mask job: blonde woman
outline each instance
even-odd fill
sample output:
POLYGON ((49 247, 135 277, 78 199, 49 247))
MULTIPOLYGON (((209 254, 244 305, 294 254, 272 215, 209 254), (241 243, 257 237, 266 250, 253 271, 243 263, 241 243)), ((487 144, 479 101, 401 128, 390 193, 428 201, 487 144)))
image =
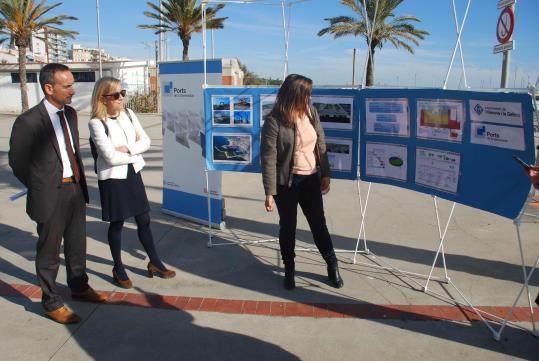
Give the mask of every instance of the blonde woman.
POLYGON ((131 110, 125 109, 123 104, 126 91, 122 89, 120 80, 110 77, 103 77, 95 85, 92 97, 92 118, 89 123, 90 135, 94 143, 98 154, 96 164, 102 212, 102 220, 110 222, 108 232, 108 240, 114 264, 112 272, 114 281, 123 288, 132 288, 132 283, 125 270, 121 257, 121 234, 124 222, 127 218, 134 217, 137 225, 137 231, 139 239, 149 257, 150 261, 147 266, 149 278, 157 275, 163 278, 170 278, 175 276, 175 272, 167 269, 158 256, 150 227, 150 209, 143 182, 140 172, 145 164, 142 154, 150 148, 150 140, 141 125, 137 117, 131 110))

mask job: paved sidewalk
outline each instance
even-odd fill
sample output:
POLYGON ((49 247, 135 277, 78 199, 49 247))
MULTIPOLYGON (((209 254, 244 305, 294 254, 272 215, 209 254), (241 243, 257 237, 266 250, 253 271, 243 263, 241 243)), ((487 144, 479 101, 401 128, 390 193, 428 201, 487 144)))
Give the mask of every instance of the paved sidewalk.
MULTIPOLYGON (((207 247, 208 236, 205 227, 166 215, 160 212, 162 196, 162 138, 160 117, 152 115, 140 117, 152 141, 152 148, 145 156, 147 163, 143 175, 152 209, 154 238, 165 263, 177 271, 177 277, 169 280, 146 277, 147 258, 137 238, 134 223, 127 223, 123 235, 123 258, 135 287, 130 290, 119 289, 112 283, 112 264, 106 237, 106 224, 100 220, 99 195, 88 143, 87 114, 80 117, 81 140, 92 201, 87 210, 88 270, 92 287, 109 294, 109 303, 98 305, 72 301, 65 285, 65 268, 61 267, 58 279, 67 304, 84 318, 80 324, 68 326, 58 325, 42 315, 34 269, 36 228, 25 213, 24 198, 11 203, 7 198, 21 187, 7 164, 8 141, 14 115, 0 115, 0 318, 0 353, 3 360, 393 360, 505 360, 512 359, 539 360, 539 339, 521 328, 530 328, 530 310, 523 298, 500 340, 495 341, 487 327, 471 312, 446 301, 447 296, 462 300, 451 283, 431 281, 427 287, 437 296, 423 293, 424 279, 395 274, 375 266, 387 262, 399 269, 421 274, 428 273, 436 251, 438 230, 431 197, 393 187, 373 184, 367 216, 367 247, 377 256, 360 254, 355 265, 350 252, 339 253, 345 287, 336 291, 326 283, 325 265, 317 252, 297 252, 297 289, 290 293, 282 288, 282 267, 276 242, 207 247)), ((494 315, 505 316, 522 284, 522 269, 513 221, 457 204, 453 222, 449 226, 445 248, 448 277, 469 300, 494 315)), ((277 213, 265 213, 260 174, 224 173, 223 180, 228 230, 216 233, 214 242, 271 240, 277 236, 277 213)), ((329 227, 337 248, 349 251, 355 249, 360 217, 356 182, 335 180, 330 193, 324 198, 329 227)), ((526 265, 534 263, 539 247, 539 225, 527 222, 521 228, 526 265)), ((297 234, 298 246, 313 248, 306 221, 300 216, 297 234)), ((530 292, 534 297, 539 290, 539 274, 530 279, 530 292)), ((449 212, 450 203, 439 200, 443 223, 449 212)), ((445 279, 443 268, 437 267, 434 274, 445 279)), ((539 310, 535 307, 535 319, 539 322, 539 310)))

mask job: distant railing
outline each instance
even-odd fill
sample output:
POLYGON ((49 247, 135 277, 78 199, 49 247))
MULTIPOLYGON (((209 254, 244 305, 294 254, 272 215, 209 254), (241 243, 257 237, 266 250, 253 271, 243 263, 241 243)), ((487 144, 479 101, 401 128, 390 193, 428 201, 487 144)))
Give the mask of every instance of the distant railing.
POLYGON ((141 93, 137 92, 132 95, 128 97, 128 99, 125 103, 125 107, 132 109, 136 113, 158 113, 158 101, 159 99, 157 91, 151 91, 148 93, 141 93))

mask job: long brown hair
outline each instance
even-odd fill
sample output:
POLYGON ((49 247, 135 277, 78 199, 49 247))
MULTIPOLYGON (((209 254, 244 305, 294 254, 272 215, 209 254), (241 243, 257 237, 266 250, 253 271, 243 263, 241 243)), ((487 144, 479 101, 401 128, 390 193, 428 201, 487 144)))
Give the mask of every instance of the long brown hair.
POLYGON ((312 80, 304 76, 296 74, 289 74, 286 78, 279 90, 275 104, 270 114, 270 116, 277 118, 283 118, 287 120, 287 124, 291 126, 295 123, 296 119, 306 116, 311 117, 309 109, 309 100, 312 90, 312 80))

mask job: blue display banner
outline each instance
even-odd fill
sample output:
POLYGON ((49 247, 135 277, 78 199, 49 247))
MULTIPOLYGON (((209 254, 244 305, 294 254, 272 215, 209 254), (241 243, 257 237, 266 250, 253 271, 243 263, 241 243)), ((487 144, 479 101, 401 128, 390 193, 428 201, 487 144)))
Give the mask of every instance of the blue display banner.
MULTIPOLYGON (((245 88, 209 88, 205 90, 206 157, 208 170, 250 172, 261 173, 260 157, 260 140, 263 118, 270 112, 274 105, 278 88, 245 88)), ((333 178, 348 179, 357 179, 359 121, 357 119, 359 103, 357 90, 351 89, 313 89, 311 101, 318 111, 325 133, 329 160, 331 165, 333 178)))
POLYGON ((398 186, 433 195, 513 219, 517 217, 526 201, 530 187, 530 183, 522 168, 511 156, 516 156, 531 164, 535 162, 532 97, 528 94, 420 89, 366 89, 359 92, 361 126, 360 131, 360 172, 362 180, 398 186))

